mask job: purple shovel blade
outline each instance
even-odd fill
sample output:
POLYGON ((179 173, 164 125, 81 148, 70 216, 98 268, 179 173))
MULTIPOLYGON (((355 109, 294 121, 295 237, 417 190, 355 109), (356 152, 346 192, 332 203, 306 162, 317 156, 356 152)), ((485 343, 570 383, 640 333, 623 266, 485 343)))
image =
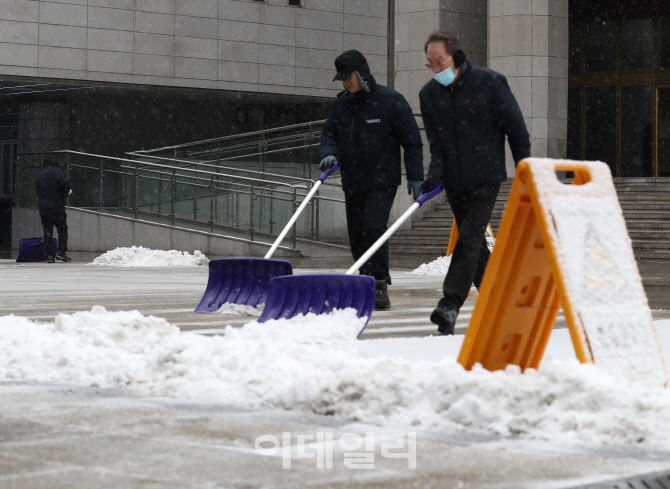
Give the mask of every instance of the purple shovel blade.
MULTIPOLYGON (((20 240, 19 245, 19 252, 16 261, 19 262, 43 262, 47 260, 46 250, 43 244, 43 238, 29 238, 20 240)), ((54 251, 58 251, 57 239, 53 237, 53 247, 54 251)))
POLYGON ((216 312, 225 303, 231 303, 241 305, 247 305, 255 307, 266 302, 268 282, 274 277, 292 274, 292 265, 289 261, 261 258, 229 258, 227 259, 214 259, 209 262, 209 275, 207 287, 202 299, 196 308, 194 312, 216 312))
POLYGON ((332 274, 296 275, 277 277, 270 280, 267 289, 267 302, 258 322, 264 322, 271 319, 285 319, 306 313, 323 314, 336 309, 355 308, 358 317, 367 317, 366 322, 359 335, 361 334, 374 309, 375 295, 375 281, 373 277, 362 275, 332 274))

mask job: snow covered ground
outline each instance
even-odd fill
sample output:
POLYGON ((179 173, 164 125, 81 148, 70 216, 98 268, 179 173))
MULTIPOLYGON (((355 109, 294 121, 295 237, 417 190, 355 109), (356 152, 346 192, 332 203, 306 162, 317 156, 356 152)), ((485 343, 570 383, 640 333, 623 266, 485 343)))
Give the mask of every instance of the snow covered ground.
MULTIPOLYGON (((555 443, 618 446, 623 444, 670 451, 670 391, 620 379, 594 365, 581 365, 576 358, 566 329, 554 330, 540 369, 523 373, 513 366, 504 371, 489 372, 479 367, 467 372, 455 361, 464 336, 383 339, 358 341, 354 338, 363 325, 352 310, 337 311, 327 316, 309 316, 258 324, 252 316, 242 328, 227 327, 224 336, 207 336, 181 331, 163 319, 131 311, 110 312, 101 306, 93 306, 89 311, 58 315, 53 322, 38 322, 11 315, 0 317, 0 379, 122 389, 133 395, 169 397, 175 399, 223 404, 243 408, 275 408, 336 416, 341 419, 388 426, 489 435, 505 439, 550 440, 555 443)), ((670 364, 670 320, 655 321, 666 364, 670 364)), ((155 262, 135 252, 134 262, 153 267, 155 262)))

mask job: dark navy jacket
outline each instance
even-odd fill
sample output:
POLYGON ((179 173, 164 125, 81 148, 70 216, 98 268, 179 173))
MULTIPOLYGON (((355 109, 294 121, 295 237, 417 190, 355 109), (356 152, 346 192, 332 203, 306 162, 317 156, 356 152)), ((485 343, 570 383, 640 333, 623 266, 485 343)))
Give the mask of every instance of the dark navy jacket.
POLYGON ((433 79, 424 86, 420 93, 420 106, 431 154, 429 174, 439 176, 447 189, 456 192, 464 192, 484 184, 504 182, 507 178, 505 166, 505 135, 508 139, 515 164, 530 155, 529 135, 521 112, 504 76, 491 70, 473 66, 465 62, 456 81, 446 88, 433 79))
POLYGON ((415 119, 409 105, 403 96, 390 88, 376 84, 372 75, 367 75, 366 80, 372 92, 361 91, 354 93, 342 92, 334 102, 322 133, 321 146, 321 157, 334 155, 338 158, 342 179, 342 189, 352 191, 366 191, 397 186, 401 184, 400 145, 404 147, 405 165, 408 180, 423 180, 423 157, 421 136, 415 119))
POLYGON ((36 180, 36 190, 38 198, 39 211, 40 215, 53 215, 65 213, 65 202, 70 190, 70 183, 63 170, 53 165, 47 165, 38 176, 36 180))

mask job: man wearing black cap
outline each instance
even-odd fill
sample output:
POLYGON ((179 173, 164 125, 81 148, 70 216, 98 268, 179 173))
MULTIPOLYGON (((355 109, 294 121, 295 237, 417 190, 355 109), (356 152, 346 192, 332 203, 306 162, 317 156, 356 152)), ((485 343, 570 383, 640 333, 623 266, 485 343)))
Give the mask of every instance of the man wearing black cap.
POLYGON ((67 197, 71 192, 70 183, 62 169, 58 168, 56 159, 52 156, 47 156, 43 163, 43 169, 36 179, 36 189, 40 216, 43 229, 43 239, 48 263, 52 263, 56 260, 66 262, 72 261, 66 254, 68 237, 67 216, 65 210, 65 202, 67 197), (55 225, 58 235, 58 252, 56 253, 53 246, 53 229, 55 225))
MULTIPOLYGON (((390 212, 398 187, 401 182, 400 146, 404 147, 404 154, 408 193, 412 194, 415 199, 419 197, 419 186, 423 178, 423 164, 422 143, 418 127, 409 105, 402 95, 387 87, 377 84, 363 55, 358 50, 349 50, 337 57, 335 63, 337 73, 334 80, 341 80, 345 89, 335 99, 322 133, 320 170, 325 171, 339 161, 345 200, 348 232, 351 250, 355 260, 359 259, 386 230, 390 212)), ((385 309, 391 306, 386 286, 390 284, 388 248, 386 243, 360 269, 359 273, 375 277, 377 291, 375 305, 376 309, 385 309)))

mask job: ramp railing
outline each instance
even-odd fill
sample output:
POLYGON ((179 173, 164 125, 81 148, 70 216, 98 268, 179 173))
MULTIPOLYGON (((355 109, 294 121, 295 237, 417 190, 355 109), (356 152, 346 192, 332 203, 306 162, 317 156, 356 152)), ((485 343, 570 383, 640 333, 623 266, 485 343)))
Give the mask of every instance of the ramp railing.
MULTIPOLYGON (((261 174, 268 179, 279 181, 297 181, 310 180, 309 184, 320 175, 317 165, 319 158, 321 134, 325 120, 311 122, 187 143, 154 149, 130 152, 126 154, 130 159, 148 162, 161 163, 174 166, 212 171, 224 170, 228 175, 240 175, 254 178, 261 174)), ((336 212, 324 205, 325 199, 321 198, 311 204, 315 216, 313 226, 308 232, 299 222, 299 236, 309 235, 319 240, 342 244, 346 242, 346 226, 343 212, 336 212)), ((323 184, 318 195, 327 198, 341 198, 339 173, 323 184)), ((280 222, 286 222, 290 215, 284 215, 280 222)), ((272 195, 267 195, 266 199, 273 199, 272 195)))
MULTIPOLYGON (((57 151, 61 165, 66 170, 74 188, 67 205, 107 212, 118 212, 144 218, 151 217, 171 224, 189 222, 204 226, 211 230, 225 228, 247 236, 250 241, 278 234, 314 184, 311 179, 235 167, 172 158, 152 157, 152 161, 112 157, 74 151, 57 151)), ((303 213, 290 236, 291 245, 295 250, 298 239, 325 241, 320 225, 324 216, 343 215, 343 200, 320 190, 309 205, 309 211, 303 213)), ((44 154, 20 154, 16 165, 17 205, 36 205, 34 186, 35 177, 40 170, 44 154)), ((341 192, 333 191, 332 195, 341 196, 341 192)))
POLYGON ((187 161, 193 164, 203 163, 219 166, 235 166, 265 172, 286 174, 304 178, 312 178, 312 166, 318 161, 321 132, 325 120, 311 122, 193 142, 161 148, 131 152, 126 154, 131 158, 147 161, 174 160, 187 161))

